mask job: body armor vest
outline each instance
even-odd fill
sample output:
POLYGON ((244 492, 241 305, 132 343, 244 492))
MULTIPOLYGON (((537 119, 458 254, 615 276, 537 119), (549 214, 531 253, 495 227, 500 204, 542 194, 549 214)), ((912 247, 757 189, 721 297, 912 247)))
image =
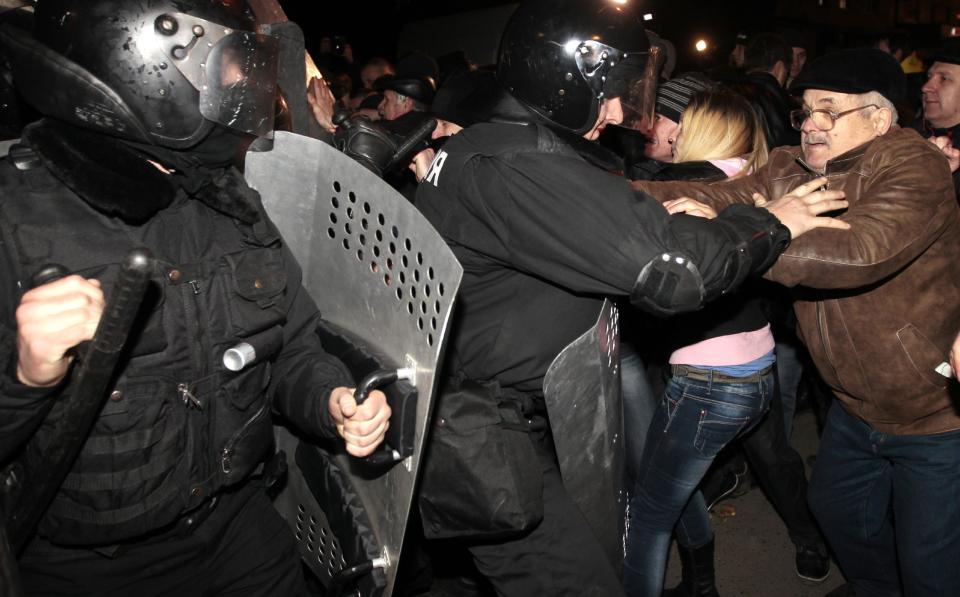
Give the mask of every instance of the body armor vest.
MULTIPOLYGON (((272 355, 259 355, 256 363, 238 372, 227 371, 221 362, 224 351, 247 337, 280 328, 285 321, 286 269, 280 238, 261 210, 260 222, 248 226, 182 196, 142 226, 132 226, 96 211, 39 165, 21 172, 5 159, 0 164, 0 247, 15 270, 21 294, 27 290, 31 276, 46 264, 57 263, 84 277, 100 279, 106 296, 126 251, 139 245, 150 248, 158 262, 110 395, 78 458, 41 523, 40 534, 60 544, 111 545, 160 529, 202 504, 222 488, 244 481, 272 447, 269 384, 272 355)), ((0 304, 0 314, 12 321, 15 304, 0 304)), ((44 433, 58 413, 56 404, 37 433, 44 433)), ((69 381, 62 392, 73 391, 69 381)))

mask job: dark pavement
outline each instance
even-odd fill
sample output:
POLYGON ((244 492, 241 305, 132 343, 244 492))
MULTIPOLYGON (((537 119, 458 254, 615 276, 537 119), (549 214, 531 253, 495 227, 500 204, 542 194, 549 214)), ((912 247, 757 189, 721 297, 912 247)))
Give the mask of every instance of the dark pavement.
MULTIPOLYGON (((795 573, 795 550, 782 522, 759 488, 755 488, 741 496, 721 502, 711 516, 715 532, 716 552, 717 586, 722 597, 821 597, 845 581, 834 563, 830 574, 824 582, 817 584, 802 580, 795 573), (721 511, 736 511, 734 516, 723 516, 721 511)), ((445 574, 435 569, 432 589, 426 590, 409 587, 412 591, 407 592, 402 589, 397 594, 417 595, 427 597, 488 597, 494 594, 489 589, 469 581, 463 576, 469 576, 468 564, 460 561, 460 574, 445 574)), ((798 413, 795 419, 792 443, 806 461, 816 453, 818 441, 815 416, 809 409, 798 413)), ((671 554, 665 587, 675 586, 680 580, 679 558, 674 547, 671 554)))
MULTIPOLYGON (((755 488, 744 495, 719 504, 711 518, 715 530, 717 579, 718 590, 722 597, 820 597, 845 582, 838 568, 834 563, 829 577, 820 584, 809 583, 797 577, 794 563, 795 551, 782 522, 759 488, 755 488), (733 506, 736 516, 722 517, 716 513, 728 505, 733 506)), ((792 443, 805 459, 816 453, 818 441, 814 414, 807 410, 798 413, 795 419, 792 443)), ((680 577, 679 560, 674 549, 671 556, 666 586, 671 587, 678 583, 680 577)))

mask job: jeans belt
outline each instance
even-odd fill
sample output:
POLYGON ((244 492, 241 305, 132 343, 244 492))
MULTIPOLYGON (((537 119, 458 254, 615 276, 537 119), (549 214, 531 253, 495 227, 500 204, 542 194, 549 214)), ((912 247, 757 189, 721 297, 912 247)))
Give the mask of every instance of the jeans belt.
POLYGON ((743 376, 733 376, 713 370, 699 368, 686 365, 681 365, 673 364, 671 367, 671 374, 675 377, 685 377, 690 379, 709 382, 711 381, 721 383, 745 383, 757 381, 762 377, 772 371, 773 366, 771 365, 758 372, 743 376))

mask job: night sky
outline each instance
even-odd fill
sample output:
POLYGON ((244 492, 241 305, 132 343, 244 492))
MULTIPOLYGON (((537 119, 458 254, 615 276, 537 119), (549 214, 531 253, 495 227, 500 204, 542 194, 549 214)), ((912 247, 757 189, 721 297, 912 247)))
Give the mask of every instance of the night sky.
MULTIPOLYGON (((396 56, 399 33, 405 23, 489 7, 517 3, 503 0, 344 0, 335 3, 328 0, 280 0, 290 19, 298 23, 305 33, 309 47, 315 47, 322 36, 343 35, 352 43, 358 62, 375 55, 396 56)), ((742 0, 735 2, 726 2, 695 0, 649 0, 645 2, 656 16, 652 29, 665 35, 679 46, 692 45, 694 37, 708 37, 723 51, 738 30, 758 31, 770 25, 776 4, 767 0, 742 0)))

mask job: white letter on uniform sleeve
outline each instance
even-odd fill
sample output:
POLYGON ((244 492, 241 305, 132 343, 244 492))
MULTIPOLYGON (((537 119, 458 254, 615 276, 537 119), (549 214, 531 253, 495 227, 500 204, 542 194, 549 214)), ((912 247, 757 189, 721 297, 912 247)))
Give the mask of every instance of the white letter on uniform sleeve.
POLYGON ((439 176, 442 168, 447 157, 447 153, 444 151, 440 151, 435 157, 435 158, 431 164, 429 171, 424 181, 431 183, 436 187, 438 186, 439 176))

